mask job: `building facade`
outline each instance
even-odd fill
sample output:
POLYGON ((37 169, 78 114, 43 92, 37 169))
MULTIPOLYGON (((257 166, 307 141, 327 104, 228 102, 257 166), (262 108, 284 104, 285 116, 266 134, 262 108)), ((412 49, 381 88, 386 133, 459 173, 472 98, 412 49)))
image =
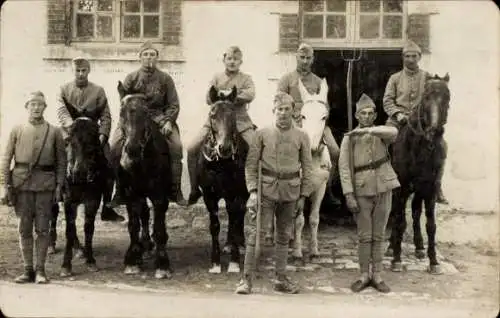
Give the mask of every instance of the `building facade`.
MULTIPOLYGON (((46 118, 55 124, 55 100, 60 85, 72 79, 70 62, 74 56, 85 56, 91 63, 90 80, 104 87, 108 96, 115 125, 118 116, 119 102, 116 88, 119 80, 138 67, 137 50, 144 39, 151 39, 161 50, 160 67, 172 75, 179 91, 181 106, 179 121, 183 143, 187 144, 205 121, 208 110, 204 97, 213 73, 223 70, 222 53, 228 45, 239 45, 243 51, 243 71, 252 75, 256 85, 257 97, 250 107, 250 114, 258 126, 266 125, 271 112, 271 101, 279 77, 295 67, 294 53, 301 40, 317 48, 316 74, 328 78, 332 94, 331 98, 338 109, 344 109, 345 63, 342 58, 351 54, 353 48, 363 51, 363 57, 355 70, 354 98, 362 92, 368 92, 379 106, 387 76, 401 66, 400 51, 405 39, 411 39, 421 46, 424 52, 421 67, 433 73, 443 75, 448 71, 451 77, 452 104, 445 136, 449 143, 449 157, 444 180, 444 189, 453 206, 476 210, 497 210, 499 193, 498 180, 498 65, 498 10, 492 1, 416 1, 382 0, 346 1, 340 0, 226 1, 182 0, 10 0, 3 5, 1 13, 1 140, 5 140, 6 131, 26 114, 21 110, 25 94, 32 90, 43 90, 49 102, 46 118)), ((344 119, 339 119, 334 125, 346 124, 344 119)))

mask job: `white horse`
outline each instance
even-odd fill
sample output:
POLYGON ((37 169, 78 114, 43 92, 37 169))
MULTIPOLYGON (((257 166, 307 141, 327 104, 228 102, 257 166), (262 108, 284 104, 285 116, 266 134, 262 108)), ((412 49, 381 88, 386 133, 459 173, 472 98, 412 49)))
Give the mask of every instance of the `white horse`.
MULTIPOLYGON (((309 220, 310 232, 309 250, 311 259, 319 256, 318 237, 318 229, 320 218, 320 208, 326 189, 327 183, 332 165, 327 147, 323 141, 323 135, 329 113, 329 107, 327 102, 328 84, 324 78, 321 83, 321 88, 319 94, 310 94, 304 86, 301 80, 299 80, 299 90, 303 101, 301 127, 309 136, 311 149, 313 170, 313 190, 309 198, 311 205, 309 220)), ((299 259, 303 259, 302 248, 302 234, 305 223, 304 215, 303 214, 295 219, 295 224, 293 233, 292 258, 299 259)))

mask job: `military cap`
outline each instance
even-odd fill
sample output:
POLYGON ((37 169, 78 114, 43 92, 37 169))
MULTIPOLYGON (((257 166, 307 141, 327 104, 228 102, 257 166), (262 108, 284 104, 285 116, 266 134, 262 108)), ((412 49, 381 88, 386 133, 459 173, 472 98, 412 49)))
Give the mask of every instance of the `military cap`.
POLYGON ((367 95, 363 93, 360 98, 356 104, 356 112, 358 112, 362 110, 362 109, 371 108, 376 109, 376 106, 372 99, 367 95))
POLYGON ((242 52, 241 49, 237 46, 229 46, 231 47, 227 48, 223 55, 224 58, 228 55, 238 56, 241 60, 242 56, 242 52))
POLYGON ((302 43, 297 50, 297 53, 305 53, 309 55, 313 55, 314 51, 312 47, 308 44, 304 43, 302 43))
POLYGON ((75 57, 72 61, 72 63, 75 68, 80 67, 88 67, 86 68, 90 69, 90 64, 88 60, 82 57, 75 57))
POLYGON ((278 107, 282 105, 288 104, 292 106, 293 107, 295 106, 294 99, 288 94, 283 92, 279 92, 275 95, 274 100, 274 107, 278 107))
POLYGON ((25 107, 27 107, 28 103, 33 101, 37 101, 41 102, 46 105, 46 102, 44 94, 40 91, 33 91, 35 92, 30 92, 27 97, 27 99, 25 103, 25 107))
POLYGON ((159 56, 159 52, 157 48, 153 46, 153 43, 149 40, 148 40, 142 44, 140 48, 139 55, 139 56, 141 55, 143 51, 150 49, 155 50, 159 56))
POLYGON ((403 48, 403 54, 404 54, 408 52, 415 52, 421 54, 421 50, 419 46, 414 42, 410 40, 408 40, 403 48))

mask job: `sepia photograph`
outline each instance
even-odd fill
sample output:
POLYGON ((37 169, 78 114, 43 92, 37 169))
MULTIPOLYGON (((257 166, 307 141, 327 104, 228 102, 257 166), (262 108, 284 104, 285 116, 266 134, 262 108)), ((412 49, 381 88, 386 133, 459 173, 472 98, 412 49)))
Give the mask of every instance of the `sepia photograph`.
POLYGON ((395 317, 422 318, 497 317, 500 313, 500 9, 491 0, 3 0, 0 9, 0 317, 288 317, 395 317))

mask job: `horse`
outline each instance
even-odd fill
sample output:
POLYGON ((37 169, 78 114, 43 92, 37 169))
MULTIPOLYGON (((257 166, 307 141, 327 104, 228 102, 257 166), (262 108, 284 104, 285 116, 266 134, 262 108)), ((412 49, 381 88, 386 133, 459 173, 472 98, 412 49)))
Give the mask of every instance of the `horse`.
POLYGON ((77 236, 76 226, 77 210, 78 206, 83 204, 85 213, 84 225, 85 243, 83 250, 83 257, 85 258, 88 270, 94 272, 98 270, 92 247, 95 224, 95 219, 104 191, 105 193, 111 171, 108 166, 108 162, 105 157, 104 152, 99 140, 99 127, 94 121, 87 117, 77 117, 70 128, 68 145, 69 151, 67 168, 63 190, 66 230, 66 243, 61 273, 62 277, 72 276, 72 267, 73 249, 75 245, 80 246, 77 236))
POLYGON ((153 250, 153 245, 149 233, 149 210, 147 204, 147 199, 151 200, 153 213, 153 236, 155 248, 155 275, 157 279, 172 278, 169 256, 166 249, 168 238, 165 220, 169 204, 169 195, 172 179, 169 146, 158 125, 152 120, 147 105, 148 101, 145 95, 126 91, 120 80, 117 88, 121 102, 120 116, 124 132, 124 141, 117 172, 117 177, 124 188, 127 213, 128 217, 128 228, 130 243, 124 258, 125 274, 132 275, 140 273, 144 253, 153 250), (140 239, 138 235, 142 227, 142 234, 140 239))
POLYGON ((444 162, 444 151, 443 140, 444 126, 447 120, 450 97, 450 92, 448 87, 449 77, 448 73, 443 77, 426 75, 424 90, 421 103, 411 111, 407 124, 400 129, 397 138, 392 146, 392 160, 394 169, 402 186, 394 190, 391 213, 394 220, 391 233, 389 251, 393 250, 392 270, 397 272, 402 271, 401 254, 401 245, 404 233, 407 225, 405 211, 406 203, 410 195, 414 194, 411 205, 413 222, 414 240, 417 258, 425 258, 424 247, 420 224, 420 219, 422 212, 422 205, 425 204, 426 228, 428 240, 427 253, 430 263, 429 270, 430 274, 440 274, 441 270, 437 259, 435 247, 436 223, 435 214, 436 194, 436 185, 438 173, 444 162))
POLYGON ((208 273, 221 274, 221 251, 219 243, 220 224, 218 213, 218 202, 224 198, 229 222, 228 224, 227 243, 230 254, 230 261, 227 272, 239 273, 240 249, 245 245, 244 228, 244 219, 246 211, 246 205, 249 195, 246 185, 245 176, 245 164, 248 146, 236 129, 235 101, 237 94, 237 90, 234 86, 229 94, 219 90, 212 86, 209 91, 209 95, 211 107, 209 116, 210 120, 210 129, 203 143, 198 159, 198 166, 204 169, 199 169, 197 177, 203 194, 203 198, 210 217, 210 231, 212 239, 211 260, 211 267, 208 273))
MULTIPOLYGON (((301 129, 306 132, 310 140, 313 170, 313 190, 308 199, 310 202, 310 211, 308 220, 310 231, 309 251, 311 260, 319 257, 318 238, 318 229, 320 221, 320 209, 322 201, 326 191, 327 183, 332 165, 328 150, 323 141, 323 134, 329 114, 329 109, 327 101, 328 85, 324 78, 321 83, 321 88, 319 93, 315 94, 310 94, 304 86, 301 80, 298 81, 298 86, 304 105, 301 112, 301 129)), ((293 241, 292 246, 292 259, 301 261, 303 259, 302 248, 302 233, 305 223, 305 219, 303 213, 295 219, 293 241)))

